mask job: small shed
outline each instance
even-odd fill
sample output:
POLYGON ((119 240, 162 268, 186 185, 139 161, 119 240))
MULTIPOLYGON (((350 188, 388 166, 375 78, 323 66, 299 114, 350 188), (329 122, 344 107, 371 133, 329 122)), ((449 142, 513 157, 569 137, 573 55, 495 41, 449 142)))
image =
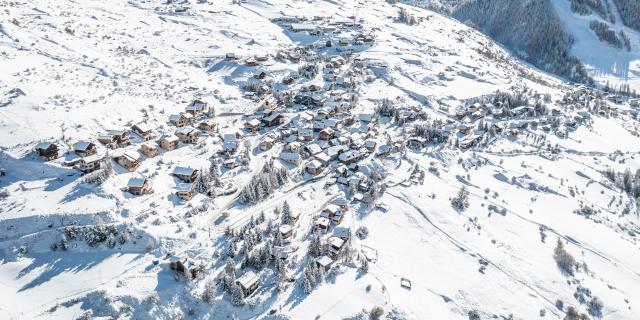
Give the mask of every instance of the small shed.
POLYGON ((334 260, 329 257, 325 255, 318 257, 315 260, 316 264, 325 271, 328 271, 331 267, 334 261, 334 260))
POLYGON ((239 285, 243 292, 245 297, 251 295, 259 286, 259 278, 255 273, 251 271, 247 271, 235 281, 239 285))
POLYGON ((279 231, 282 237, 282 239, 287 239, 291 237, 293 232, 293 228, 289 225, 286 224, 279 227, 279 231))

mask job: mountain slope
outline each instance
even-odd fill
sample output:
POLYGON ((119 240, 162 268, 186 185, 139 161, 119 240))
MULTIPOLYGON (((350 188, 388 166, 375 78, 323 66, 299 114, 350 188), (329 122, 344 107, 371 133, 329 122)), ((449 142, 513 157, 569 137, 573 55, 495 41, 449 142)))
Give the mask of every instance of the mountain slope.
POLYGON ((629 101, 611 102, 598 90, 574 86, 522 63, 486 36, 461 23, 431 11, 385 1, 166 1, 162 0, 62 1, 38 0, 8 5, 0 24, 0 103, 0 209, 0 319, 86 318, 159 319, 374 319, 380 307, 386 319, 565 318, 571 307, 593 318, 638 319, 640 301, 640 221, 633 186, 640 186, 640 174, 625 173, 638 168, 638 112, 629 101), (142 156, 139 165, 130 171, 111 159, 178 132, 169 115, 184 112, 194 98, 207 102, 214 112, 197 116, 216 125, 216 131, 201 130, 198 143, 180 142, 175 150, 159 148, 157 157, 142 156), (92 141, 114 168, 101 183, 70 165, 78 159, 71 147, 80 140, 92 141), (130 131, 131 145, 110 149, 96 140, 114 128, 128 130, 143 120, 157 137, 147 141, 130 131), (196 196, 182 201, 176 194, 186 186, 174 173, 179 166, 213 173, 219 183, 197 179, 196 196), (351 233, 326 274, 315 269, 317 252, 329 255, 347 226, 351 233), (46 162, 32 151, 38 142, 58 142, 64 155, 46 162), (232 280, 251 271, 256 273, 259 288, 247 297, 232 280), (307 169, 318 147, 330 158, 315 176, 307 169), (142 178, 150 180, 154 192, 137 196, 125 190, 142 178), (322 234, 316 224, 337 206, 347 207, 322 234), (267 126, 269 98, 282 99, 274 107, 285 123, 267 126), (337 135, 328 141, 312 129, 316 123, 334 125, 337 135), (554 255, 559 240, 576 263, 562 266, 554 255), (177 260, 196 271, 188 276, 177 270, 177 260), (236 139, 242 139, 234 153, 224 148, 236 139), (328 156, 330 146, 340 149, 334 160, 328 156), (302 164, 289 156, 298 149, 302 164), (346 155, 363 154, 354 162, 346 155), (288 179, 273 177, 284 170, 288 179))
POLYGON ((576 0, 561 0, 557 1, 541 0, 513 1, 509 2, 476 0, 464 1, 432 0, 434 1, 408 1, 411 3, 443 12, 482 31, 514 51, 524 59, 545 70, 574 81, 589 82, 589 76, 602 85, 609 84, 619 90, 622 86, 629 87, 628 91, 638 90, 640 86, 638 66, 640 62, 640 49, 637 26, 640 20, 638 2, 634 0, 611 1, 599 0, 586 1, 576 0), (615 46, 603 40, 590 25, 595 21, 613 32, 608 36, 618 42, 615 46))

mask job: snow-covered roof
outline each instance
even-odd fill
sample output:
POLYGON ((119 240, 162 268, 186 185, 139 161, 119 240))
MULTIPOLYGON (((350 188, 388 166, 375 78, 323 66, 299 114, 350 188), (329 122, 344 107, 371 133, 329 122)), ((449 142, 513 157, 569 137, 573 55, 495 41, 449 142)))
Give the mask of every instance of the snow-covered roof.
POLYGON ((87 150, 92 143, 88 141, 86 141, 82 140, 84 141, 79 141, 73 144, 73 147, 75 151, 83 151, 87 150))
POLYGON ((196 170, 191 168, 178 166, 174 168, 173 173, 174 175, 187 176, 191 176, 195 171, 196 170))
POLYGON ((257 119, 252 119, 246 122, 246 124, 247 126, 256 127, 260 125, 260 121, 257 119))
POLYGON ((47 149, 54 144, 50 142, 39 142, 35 147, 35 149, 42 149, 46 150, 47 149))
POLYGON ((179 140, 179 138, 177 136, 173 135, 169 135, 161 138, 161 140, 163 140, 170 143, 174 142, 178 142, 179 140))
POLYGON ((193 189, 193 184, 191 183, 179 183, 178 185, 177 183, 176 189, 179 191, 185 192, 192 191, 193 189))
POLYGON ((197 130, 190 126, 184 126, 186 127, 179 128, 176 130, 176 134, 188 135, 193 133, 197 130))
POLYGON ((270 122, 273 121, 277 118, 283 116, 279 113, 275 112, 271 114, 264 118, 263 117, 264 121, 270 122))
POLYGON ((181 114, 174 114, 169 116, 169 120, 172 122, 177 122, 184 116, 181 114))
POLYGON ((94 154, 92 155, 84 158, 81 160, 85 163, 90 163, 100 161, 104 158, 104 155, 100 154, 94 154))
POLYGON ((143 122, 136 124, 134 127, 141 132, 145 133, 148 132, 152 131, 152 130, 151 126, 147 123, 146 122, 143 122))
POLYGON ((258 277, 255 273, 251 271, 247 271, 241 276, 237 279, 237 283, 246 289, 251 287, 260 281, 258 277))
POLYGON ((313 155, 315 155, 322 152, 324 150, 317 144, 313 143, 306 146, 306 149, 313 155))
POLYGON ((326 267, 330 266, 333 262, 333 260, 329 257, 325 255, 322 256, 318 257, 317 256, 316 261, 317 263, 326 268, 326 267))
POLYGON ((324 227, 328 227, 330 223, 329 219, 328 219, 325 217, 320 217, 316 220, 316 224, 324 227))
POLYGON ((296 161, 301 159, 301 158, 300 154, 296 153, 288 152, 283 152, 281 153, 280 154, 280 158, 284 160, 291 161, 296 161))
POLYGON ((350 228, 346 227, 335 227, 333 231, 333 235, 336 237, 344 239, 348 239, 350 236, 351 232, 350 228))
POLYGON ((307 168, 316 169, 318 169, 322 167, 322 163, 320 161, 316 160, 309 161, 306 165, 307 168))
POLYGON ((128 187, 138 188, 143 187, 146 180, 147 179, 141 178, 130 178, 127 184, 128 187))
POLYGON ((281 234, 286 234, 292 231, 292 227, 289 225, 286 224, 279 227, 279 230, 281 234))
POLYGON ((132 161, 140 161, 142 157, 140 153, 134 150, 128 150, 124 152, 123 156, 127 158, 132 161))
POLYGON ((338 249, 341 248, 344 244, 345 242, 346 241, 341 238, 333 236, 331 236, 328 242, 331 247, 338 249))

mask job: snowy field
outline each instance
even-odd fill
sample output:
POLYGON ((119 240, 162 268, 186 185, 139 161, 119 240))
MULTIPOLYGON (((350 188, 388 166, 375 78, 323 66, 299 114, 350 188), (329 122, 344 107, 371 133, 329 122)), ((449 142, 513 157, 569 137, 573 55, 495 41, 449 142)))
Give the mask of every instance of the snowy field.
MULTIPOLYGON (((0 166, 6 175, 0 177, 0 317, 4 319, 368 319, 374 307, 382 307, 386 319, 564 319, 570 306, 594 319, 640 319, 640 225, 637 201, 604 175, 608 168, 620 172, 640 169, 640 143, 637 107, 604 101, 609 110, 593 114, 570 131, 543 132, 541 115, 517 120, 540 121, 540 127, 522 127, 517 135, 497 134, 468 149, 457 147, 458 138, 377 157, 373 153, 358 161, 358 173, 380 173, 385 190, 373 206, 358 200, 349 186, 336 183, 337 159, 313 177, 304 168, 278 159, 287 144, 281 140, 264 152, 257 145, 279 129, 262 127, 257 133, 247 132, 236 154, 223 159, 244 159, 233 169, 210 159, 222 157, 224 134, 244 129, 246 120, 262 116, 261 100, 246 94, 246 85, 261 70, 274 80, 273 87, 298 92, 311 85, 324 86, 323 72, 285 85, 281 80, 304 67, 304 63, 278 57, 282 52, 310 45, 320 55, 339 56, 338 41, 363 33, 376 39, 372 44, 348 44, 355 54, 336 72, 346 76, 361 60, 368 67, 354 77, 358 85, 342 90, 359 97, 347 114, 372 114, 387 99, 399 107, 418 109, 426 117, 456 126, 464 122, 453 115, 469 99, 500 91, 536 93, 569 119, 580 111, 560 102, 575 87, 521 63, 485 36, 460 23, 430 11, 379 1, 185 1, 178 3, 156 0, 0 1, 0 166), (133 132, 131 145, 111 151, 96 140, 99 135, 146 121, 158 138, 175 132, 168 118, 183 111, 193 99, 203 99, 213 110, 217 132, 202 133, 197 144, 180 143, 176 150, 159 149, 158 157, 145 157, 132 172, 113 161, 113 172, 103 184, 94 184, 68 163, 78 160, 71 147, 78 140, 93 140, 100 155, 139 150, 143 140, 133 132), (322 210, 344 196, 349 207, 340 226, 351 228, 350 248, 309 291, 301 279, 314 260, 311 256, 316 218, 322 210), (256 249, 280 241, 267 226, 280 225, 284 202, 299 216, 288 241, 289 255, 282 272, 277 261, 260 268, 245 265, 247 240, 237 232, 265 234, 256 249), (200 192, 187 202, 176 195, 180 181, 172 173, 177 166, 219 170, 220 185, 212 198, 200 192), (255 205, 242 204, 240 194, 271 160, 288 172, 289 179, 255 205), (231 260, 238 277, 250 270, 257 274, 260 286, 240 303, 218 282, 231 260), (292 30, 273 19, 298 16, 358 25, 318 35, 292 30), (57 142, 66 154, 46 163, 32 151, 39 142, 57 142), (195 280, 170 269, 170 262, 179 259, 204 265, 204 271, 195 280), (578 263, 572 274, 562 270, 553 259, 558 240, 578 263), (151 180, 153 193, 135 196, 125 190, 131 177, 151 180), (456 208, 451 201, 463 185, 469 193, 467 208, 456 208), (96 226, 111 233, 104 240, 79 235, 96 226), (418 20, 413 26, 397 20, 400 7, 418 20), (243 62, 259 54, 270 58, 256 66, 243 62), (590 306, 593 296, 602 301, 601 309, 590 306), (210 298, 205 298, 210 283, 218 284, 210 298), (369 235, 355 236, 355 231, 365 226, 369 235), (240 56, 237 61, 225 58, 230 52, 240 56), (263 214, 268 222, 255 222, 263 214)), ((623 74, 632 84, 638 82, 636 33, 633 51, 615 61, 601 61, 597 50, 582 58, 602 79, 623 74)), ((366 134, 381 145, 386 141, 406 142, 406 127, 378 115, 366 134)), ((314 113, 296 104, 280 108, 288 124, 314 113)), ((576 40, 575 48, 596 46, 585 37, 576 40)), ((567 18, 566 24, 588 23, 567 18)), ((323 241, 339 228, 333 225, 323 241)), ((557 5, 559 14, 570 9, 557 5)))

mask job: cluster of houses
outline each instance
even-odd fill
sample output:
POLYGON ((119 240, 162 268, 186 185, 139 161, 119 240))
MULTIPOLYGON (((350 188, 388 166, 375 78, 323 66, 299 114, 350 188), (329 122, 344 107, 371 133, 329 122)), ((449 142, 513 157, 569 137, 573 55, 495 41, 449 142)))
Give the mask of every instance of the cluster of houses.
MULTIPOLYGON (((207 103, 200 100, 194 100, 186 106, 184 112, 170 116, 169 121, 175 128, 174 133, 164 135, 158 138, 156 129, 146 122, 142 122, 132 126, 127 130, 109 130, 105 133, 98 136, 95 141, 81 140, 73 143, 67 151, 59 144, 51 142, 40 142, 34 148, 35 154, 48 161, 59 158, 66 154, 70 155, 64 164, 68 166, 72 166, 85 173, 90 173, 100 169, 105 165, 105 161, 113 161, 123 168, 130 172, 136 171, 145 157, 150 158, 156 157, 159 153, 159 148, 169 151, 176 149, 181 144, 197 144, 202 135, 211 134, 216 130, 216 123, 212 120, 213 115, 207 103), (101 152, 98 143, 109 152, 101 152)), ((180 199, 189 200, 195 195, 195 189, 193 185, 195 177, 187 177, 185 168, 177 167, 174 172, 179 181, 176 186, 176 194, 180 199)), ((142 177, 134 177, 129 180, 125 190, 134 195, 142 195, 154 192, 149 179, 142 177)), ((197 170, 188 169, 193 173, 197 173, 197 170)))

